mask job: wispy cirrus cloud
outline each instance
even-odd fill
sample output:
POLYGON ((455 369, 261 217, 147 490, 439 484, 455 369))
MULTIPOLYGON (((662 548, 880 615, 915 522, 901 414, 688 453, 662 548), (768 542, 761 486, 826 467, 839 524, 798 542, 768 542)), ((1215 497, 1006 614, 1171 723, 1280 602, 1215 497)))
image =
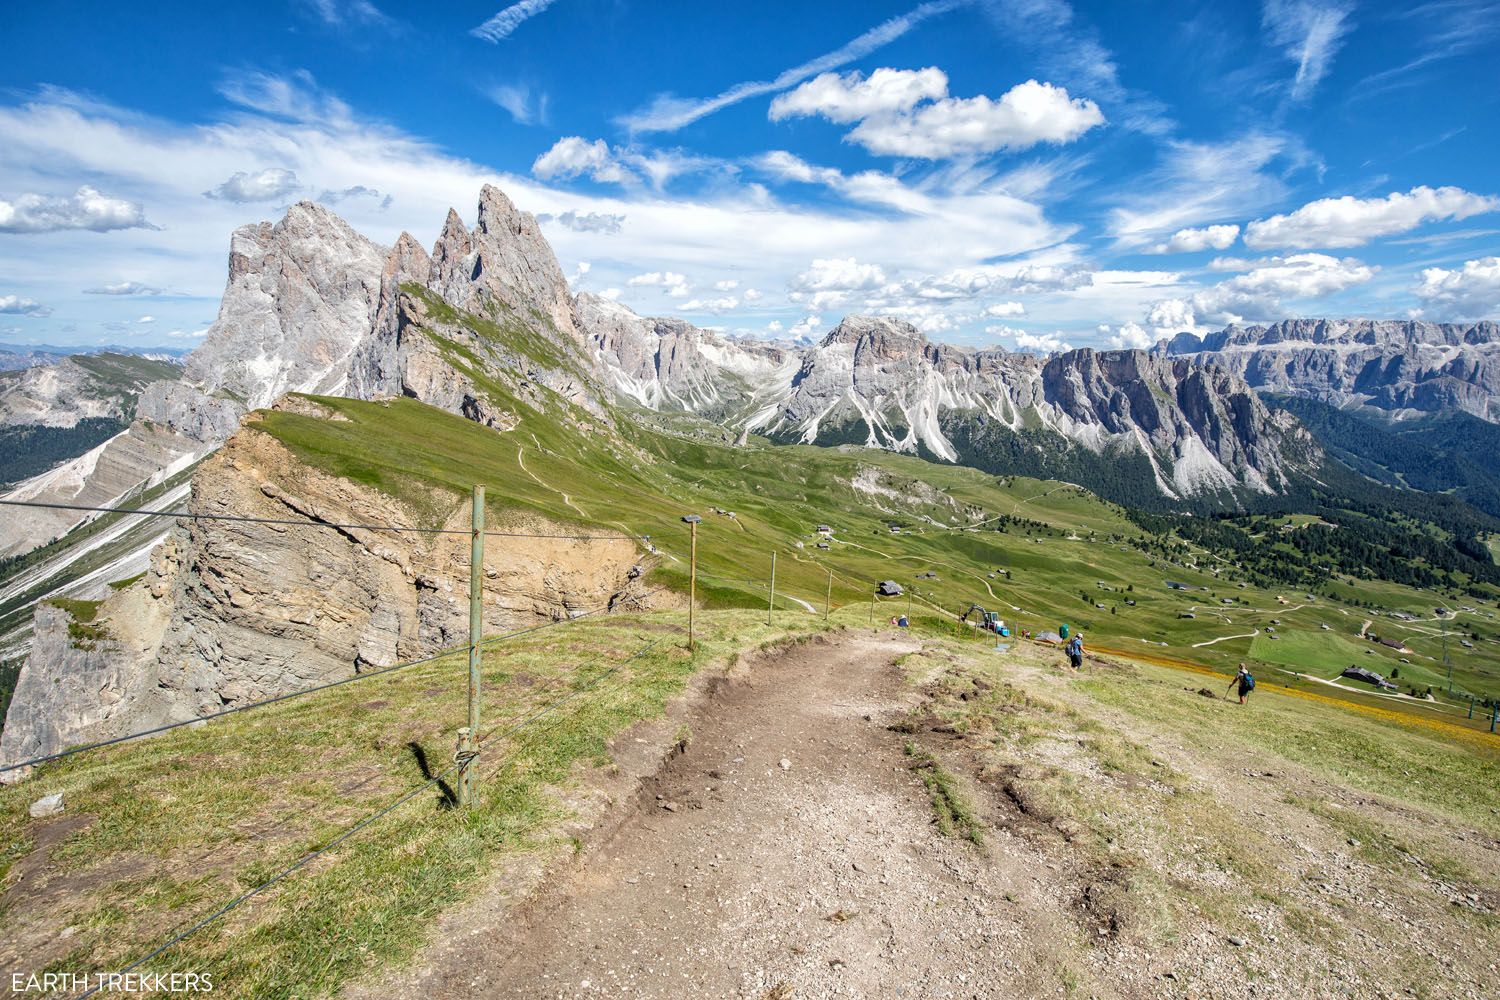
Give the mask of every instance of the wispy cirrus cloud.
POLYGON ((549 99, 547 93, 534 93, 531 85, 519 83, 493 85, 484 91, 485 96, 508 113, 516 123, 523 125, 547 124, 549 99))
POLYGON ((1282 49, 1286 57, 1298 66, 1290 90, 1290 97, 1296 101, 1306 100, 1332 68, 1333 60, 1345 36, 1353 27, 1349 20, 1353 5, 1340 0, 1266 0, 1262 13, 1262 23, 1271 42, 1282 49))
POLYGON ((352 27, 378 27, 390 30, 396 26, 393 20, 368 0, 306 0, 304 6, 327 26, 335 28, 352 27))
POLYGON ((646 107, 621 117, 617 121, 634 132, 675 131, 724 108, 753 97, 785 90, 821 73, 836 69, 872 53, 898 39, 928 19, 971 4, 975 0, 929 0, 906 13, 893 17, 870 29, 839 48, 783 71, 770 80, 741 82, 710 98, 683 98, 668 94, 659 95, 646 107))
POLYGON ((492 43, 499 43, 512 34, 521 24, 548 9, 557 0, 522 0, 501 10, 468 33, 473 36, 492 43))

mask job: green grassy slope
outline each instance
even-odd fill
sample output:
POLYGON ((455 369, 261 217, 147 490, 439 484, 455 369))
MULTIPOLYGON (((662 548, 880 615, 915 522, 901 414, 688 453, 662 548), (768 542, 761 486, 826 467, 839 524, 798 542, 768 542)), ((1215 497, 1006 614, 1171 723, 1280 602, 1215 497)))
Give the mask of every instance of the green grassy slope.
MULTIPOLYGON (((280 440, 304 462, 401 497, 434 524, 447 515, 477 482, 486 485, 492 525, 525 525, 530 518, 649 537, 659 551, 654 581, 686 590, 688 536, 681 514, 701 513, 699 598, 709 607, 764 606, 773 550, 777 553, 777 608, 821 610, 831 569, 834 606, 867 599, 877 582, 891 578, 914 592, 910 604, 958 614, 975 601, 1011 623, 1036 630, 1069 623, 1099 646, 1186 657, 1222 670, 1253 654, 1251 634, 1279 619, 1283 631, 1354 636, 1369 613, 1324 596, 1237 586, 1238 576, 1203 550, 1163 557, 1119 508, 1073 486, 1018 477, 1001 477, 872 449, 720 444, 695 435, 666 433, 624 412, 614 414, 618 436, 562 404, 543 412, 512 398, 503 400, 521 419, 515 428, 502 434, 407 399, 376 403, 319 397, 341 419, 329 420, 287 412, 267 412, 253 427, 280 440), (816 548, 819 523, 835 528, 828 550, 816 548), (1200 589, 1170 591, 1167 579, 1200 589), (875 483, 876 492, 856 488, 855 481, 875 483)), ((1478 629, 1486 638, 1455 657, 1458 692, 1500 697, 1500 648, 1490 606, 1481 606, 1449 626, 1478 629)), ((1387 585, 1357 590, 1402 609, 1470 603, 1387 585)), ((1392 651, 1349 637, 1373 668, 1389 675, 1392 651)), ((1415 662, 1429 655, 1429 621, 1410 623, 1415 662)), ((903 597, 887 604, 891 614, 908 607, 903 597)))

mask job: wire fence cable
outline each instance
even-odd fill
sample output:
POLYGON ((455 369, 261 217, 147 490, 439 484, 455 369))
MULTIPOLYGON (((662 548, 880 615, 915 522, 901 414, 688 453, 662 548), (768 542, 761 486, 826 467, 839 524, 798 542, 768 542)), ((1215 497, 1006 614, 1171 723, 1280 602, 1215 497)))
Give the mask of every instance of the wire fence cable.
MULTIPOLYGON (((128 973, 166 952, 184 940, 200 931, 258 895, 278 884, 309 864, 459 770, 462 764, 455 763, 404 793, 400 797, 346 829, 324 845, 260 884, 242 893, 124 968, 120 973, 128 973)), ((583 686, 558 699, 540 711, 511 726, 498 736, 504 739, 548 714, 563 704, 598 685, 666 640, 665 636, 650 642, 635 653, 594 678, 583 686)), ((100 991, 105 982, 99 981, 73 999, 82 1000, 100 991)), ((480 741, 496 734, 493 728, 480 741)))
MULTIPOLYGON (((146 730, 75 747, 0 767, 0 774, 61 759, 81 753, 160 734, 175 729, 282 702, 415 666, 427 664, 465 652, 469 644, 450 648, 420 659, 373 670, 312 687, 189 719, 166 724, 146 730)), ((548 622, 481 640, 479 645, 483 646, 512 639, 561 625, 568 624, 610 610, 613 605, 607 604, 571 617, 548 622)), ((644 600, 666 588, 657 588, 635 599, 644 600)))
MULTIPOLYGON (((49 502, 0 499, 0 505, 30 508, 66 510, 91 513, 104 513, 289 526, 306 526, 338 530, 360 530, 423 534, 469 536, 473 534, 472 530, 451 528, 429 528, 380 524, 345 523, 311 520, 268 518, 239 515, 194 513, 186 511, 169 511, 107 506, 89 506, 49 502)), ((483 535, 494 537, 619 541, 628 538, 635 541, 635 536, 626 534, 539 533, 494 531, 483 531, 483 535)))

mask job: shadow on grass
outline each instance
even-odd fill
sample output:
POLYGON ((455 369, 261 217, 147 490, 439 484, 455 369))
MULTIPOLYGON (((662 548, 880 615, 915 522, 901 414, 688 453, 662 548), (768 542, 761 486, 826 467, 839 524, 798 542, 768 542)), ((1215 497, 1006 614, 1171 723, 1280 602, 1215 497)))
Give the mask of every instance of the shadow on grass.
MULTIPOLYGON (((414 741, 407 744, 407 748, 412 754, 425 780, 432 780, 434 773, 427 757, 425 749, 414 741)), ((449 809, 456 807, 458 803, 455 790, 445 781, 437 781, 437 787, 440 792, 440 808, 449 809)))

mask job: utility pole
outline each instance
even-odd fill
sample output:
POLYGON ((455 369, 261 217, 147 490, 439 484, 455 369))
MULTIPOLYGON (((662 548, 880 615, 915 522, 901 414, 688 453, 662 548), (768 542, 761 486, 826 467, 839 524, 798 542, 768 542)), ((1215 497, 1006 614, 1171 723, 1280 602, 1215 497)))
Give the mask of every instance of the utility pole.
POLYGON ((774 609, 776 568, 777 553, 773 550, 771 558, 770 597, 768 607, 768 611, 767 622, 768 626, 772 624, 772 613, 774 609))
POLYGON ((458 780, 458 798, 460 807, 473 804, 477 787, 476 775, 472 764, 476 754, 473 741, 479 730, 481 698, 481 646, 483 622, 483 545, 485 488, 481 485, 475 485, 472 492, 469 632, 468 726, 460 729, 458 753, 460 768, 458 780))
POLYGON ((688 612, 689 619, 688 626, 689 635, 688 642, 688 648, 691 654, 695 649, 696 560, 696 537, 698 524, 701 520, 701 516, 693 514, 684 516, 682 520, 690 525, 690 600, 688 612))
POLYGON ((828 574, 827 589, 825 600, 825 625, 829 620, 831 609, 831 590, 833 578, 831 568, 824 567, 828 574))

